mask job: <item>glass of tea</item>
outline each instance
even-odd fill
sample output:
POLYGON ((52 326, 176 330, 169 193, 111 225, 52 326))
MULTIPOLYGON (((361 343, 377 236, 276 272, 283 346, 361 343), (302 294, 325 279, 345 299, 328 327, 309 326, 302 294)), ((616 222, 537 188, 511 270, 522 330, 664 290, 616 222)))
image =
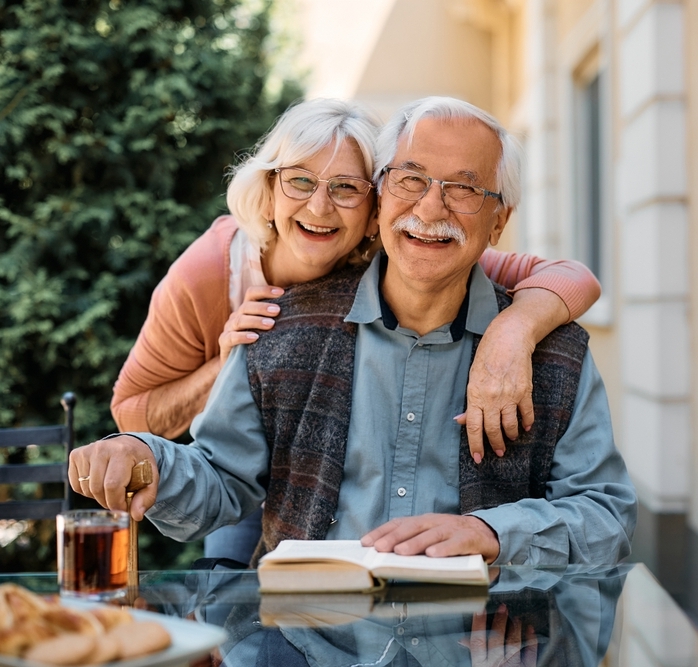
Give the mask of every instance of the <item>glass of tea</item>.
POLYGON ((118 597, 126 594, 128 582, 129 517, 127 511, 95 510, 75 510, 66 512, 57 516, 57 534, 58 580, 62 596, 102 601, 118 597))

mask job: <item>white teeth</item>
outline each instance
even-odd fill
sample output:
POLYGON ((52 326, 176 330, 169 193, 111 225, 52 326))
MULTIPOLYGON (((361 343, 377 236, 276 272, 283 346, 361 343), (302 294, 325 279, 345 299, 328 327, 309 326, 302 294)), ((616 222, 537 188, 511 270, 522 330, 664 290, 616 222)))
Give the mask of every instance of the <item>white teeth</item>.
POLYGON ((439 242, 440 243, 445 243, 451 241, 452 239, 448 237, 444 238, 424 238, 408 232, 406 232, 408 236, 417 240, 423 243, 428 244, 439 242))
POLYGON ((298 222, 298 225, 305 230, 317 234, 321 234, 328 235, 333 233, 338 230, 336 228, 318 227, 304 223, 298 222))
POLYGON ((435 243, 448 244, 452 242, 462 247, 466 244, 467 238, 465 233, 460 226, 448 220, 439 220, 428 223, 426 223, 417 216, 413 214, 406 214, 399 217, 393 222, 392 227, 393 231, 398 233, 401 232, 405 233, 409 238, 413 238, 425 244, 431 244, 435 243))

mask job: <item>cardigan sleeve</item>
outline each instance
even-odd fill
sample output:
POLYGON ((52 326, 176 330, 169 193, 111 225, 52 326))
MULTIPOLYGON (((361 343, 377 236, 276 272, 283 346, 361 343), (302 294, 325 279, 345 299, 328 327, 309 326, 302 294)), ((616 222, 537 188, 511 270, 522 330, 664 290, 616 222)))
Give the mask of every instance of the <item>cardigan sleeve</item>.
POLYGON ((153 389, 190 374, 219 354, 218 338, 230 313, 228 294, 229 254, 230 244, 237 227, 231 216, 222 216, 175 261, 166 275, 153 292, 147 318, 114 386, 111 411, 119 429, 123 431, 149 431, 146 416, 148 399, 153 389))
POLYGON ((601 290, 599 282, 590 270, 580 262, 572 260, 545 260, 530 254, 501 252, 487 247, 480 260, 480 264, 490 279, 504 286, 513 293, 519 290, 529 288, 542 288, 551 291, 561 298, 567 307, 570 314, 568 322, 575 320, 588 310, 600 296, 601 290))

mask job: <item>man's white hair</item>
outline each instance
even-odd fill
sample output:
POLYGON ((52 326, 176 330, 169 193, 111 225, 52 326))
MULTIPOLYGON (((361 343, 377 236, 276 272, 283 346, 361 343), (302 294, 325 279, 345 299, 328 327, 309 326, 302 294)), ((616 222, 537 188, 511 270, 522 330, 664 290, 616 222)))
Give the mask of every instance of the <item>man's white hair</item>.
POLYGON ((378 136, 374 180, 378 185, 380 193, 382 169, 391 163, 397 152, 399 140, 406 135, 409 146, 412 140, 419 121, 426 118, 433 118, 443 120, 473 119, 483 123, 495 132, 501 144, 501 155, 496 174, 497 188, 502 197, 502 203, 505 207, 516 208, 521 198, 521 173, 522 151, 519 142, 490 114, 467 102, 451 97, 430 96, 412 102, 401 108, 388 122, 378 136))
POLYGON ((296 104, 285 111, 270 130, 257 144, 254 151, 238 166, 230 169, 228 173, 232 177, 227 190, 226 200, 230 211, 251 240, 263 250, 276 234, 275 230, 269 228, 264 214, 272 200, 273 170, 280 167, 295 166, 309 159, 328 146, 333 146, 337 150, 345 139, 354 140, 360 149, 366 170, 365 177, 370 180, 374 165, 374 155, 378 121, 357 103, 335 99, 314 99, 296 104))

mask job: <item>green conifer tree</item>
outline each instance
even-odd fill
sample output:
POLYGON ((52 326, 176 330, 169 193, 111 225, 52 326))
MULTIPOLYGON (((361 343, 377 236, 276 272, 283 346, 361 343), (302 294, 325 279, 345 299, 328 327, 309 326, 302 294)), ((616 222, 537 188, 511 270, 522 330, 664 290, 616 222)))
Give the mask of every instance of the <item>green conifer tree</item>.
POLYGON ((250 148, 299 90, 289 86, 274 100, 264 91, 269 71, 265 44, 269 34, 269 0, 0 0, 0 427, 61 418, 60 394, 69 388, 79 396, 77 423, 82 441, 113 430, 109 407, 112 385, 146 315, 150 294, 173 260, 219 215, 225 212, 224 171, 240 152, 250 148))
MULTIPOLYGON (((300 90, 295 84, 282 85, 276 95, 270 95, 268 47, 271 0, 0 0, 0 427, 62 421, 60 394, 71 389, 78 397, 76 420, 79 445, 115 430, 109 409, 113 384, 145 318, 151 292, 174 259, 226 209, 224 172, 240 153, 249 149, 300 90)), ((55 569, 55 543, 44 525, 15 549, 5 548, 0 569, 55 569)), ((188 553, 171 549, 170 561, 160 540, 157 560, 146 550, 141 559, 145 567, 188 563, 188 553)), ((150 532, 145 545, 159 538, 150 532)))

